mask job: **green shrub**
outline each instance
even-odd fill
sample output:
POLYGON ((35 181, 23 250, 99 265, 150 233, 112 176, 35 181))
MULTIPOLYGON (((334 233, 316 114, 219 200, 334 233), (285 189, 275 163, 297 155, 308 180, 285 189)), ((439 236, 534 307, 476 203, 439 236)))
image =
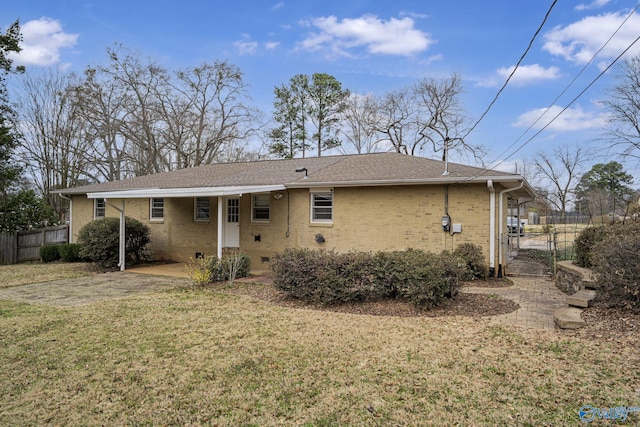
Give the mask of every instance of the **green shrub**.
POLYGON ((590 256, 592 267, 597 276, 598 298, 606 304, 610 306, 620 307, 640 313, 640 223, 610 226, 602 239, 594 244, 590 256))
POLYGON ((346 288, 346 280, 340 277, 337 271, 339 262, 335 253, 318 250, 287 248, 281 253, 277 253, 271 258, 270 266, 274 274, 274 284, 280 289, 287 293, 290 297, 311 303, 328 305, 340 302, 345 302, 346 288))
MULTIPOLYGON (((104 267, 109 268, 117 266, 119 255, 119 218, 106 218, 95 220, 85 225, 79 232, 78 241, 82 246, 79 252, 79 257, 98 264, 104 267)), ((132 218, 126 217, 125 222, 125 242, 126 262, 134 264, 142 261, 145 247, 149 242, 149 227, 132 218)))
POLYGON ((39 255, 43 263, 47 263, 55 261, 60 259, 59 245, 44 245, 40 247, 39 255))
POLYGON ((482 247, 471 243, 464 243, 457 246, 453 253, 455 255, 462 259, 466 267, 466 269, 461 280, 485 279, 487 275, 487 268, 484 256, 482 252, 482 247))
POLYGON ((586 268, 590 268, 592 265, 591 257, 592 249, 595 244, 603 239, 609 230, 609 226, 598 226, 596 227, 586 227, 576 238, 574 244, 574 254, 575 256, 574 263, 579 266, 586 268))
POLYGON ((464 264, 456 257, 449 253, 435 254, 417 250, 409 250, 403 253, 405 261, 402 270, 397 270, 397 290, 398 296, 408 301, 418 308, 431 308, 438 305, 448 298, 454 298, 459 293, 459 278, 464 272, 464 264))
POLYGON ((270 265, 274 275, 274 285, 293 298, 315 304, 330 305, 343 303, 394 298, 401 298, 419 307, 426 308, 438 305, 446 298, 451 298, 457 295, 459 288, 458 278, 463 272, 463 265, 458 257, 447 254, 438 255, 418 250, 370 253, 356 252, 341 254, 319 250, 297 249, 290 248, 281 253, 276 253, 270 265))
POLYGON ((77 262, 81 259, 79 254, 81 246, 82 245, 75 243, 71 244, 67 244, 59 245, 59 251, 60 257, 63 261, 68 262, 77 262))

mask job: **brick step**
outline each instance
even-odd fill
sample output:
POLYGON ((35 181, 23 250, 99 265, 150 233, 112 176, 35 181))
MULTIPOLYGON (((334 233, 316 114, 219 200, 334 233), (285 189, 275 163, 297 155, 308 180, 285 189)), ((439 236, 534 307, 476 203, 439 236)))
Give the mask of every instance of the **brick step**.
POLYGON ((577 329, 582 327, 586 325, 586 323, 581 317, 582 310, 578 308, 572 307, 564 307, 556 310, 554 314, 554 321, 557 326, 561 329, 577 329))
POLYGON ((571 306, 585 308, 589 307, 590 303, 596 296, 596 291, 587 289, 582 289, 574 294, 566 296, 566 300, 567 304, 571 306))

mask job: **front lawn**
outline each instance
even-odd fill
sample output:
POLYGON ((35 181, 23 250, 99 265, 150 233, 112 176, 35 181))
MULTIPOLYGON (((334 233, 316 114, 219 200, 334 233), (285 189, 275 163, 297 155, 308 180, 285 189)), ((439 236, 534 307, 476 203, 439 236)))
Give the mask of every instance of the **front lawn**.
POLYGON ((74 263, 55 262, 51 263, 40 263, 28 264, 6 265, 0 265, 0 288, 5 288, 62 279, 69 279, 87 276, 92 274, 90 265, 83 263, 74 263))
MULTIPOLYGON (((454 317, 439 318, 372 316, 283 307, 254 298, 209 290, 182 289, 63 309, 0 300, 0 425, 312 425, 579 425, 578 409, 587 403, 595 407, 640 406, 640 360, 636 345, 605 338, 595 339, 557 332, 529 331, 470 318, 454 317)), ((631 415, 629 425, 638 421, 638 415, 631 415)))

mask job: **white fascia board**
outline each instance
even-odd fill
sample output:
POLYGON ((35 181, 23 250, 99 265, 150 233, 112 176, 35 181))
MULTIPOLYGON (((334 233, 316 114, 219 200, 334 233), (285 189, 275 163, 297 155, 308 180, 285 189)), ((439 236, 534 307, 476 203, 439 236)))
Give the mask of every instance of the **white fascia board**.
POLYGON ((87 197, 91 199, 97 198, 114 199, 155 198, 163 197, 167 198, 186 197, 207 197, 230 196, 239 196, 243 194, 260 193, 265 193, 275 191, 282 191, 286 189, 284 185, 276 185, 237 186, 221 187, 176 188, 165 189, 159 188, 154 188, 130 190, 119 190, 87 193, 87 197))
POLYGON ((441 178, 419 179, 374 180, 360 181, 313 182, 310 182, 301 180, 287 184, 288 188, 332 187, 376 186, 409 185, 436 184, 460 184, 469 182, 472 183, 485 183, 489 180, 504 183, 509 182, 518 183, 522 180, 522 176, 483 176, 467 178, 446 176, 441 178))

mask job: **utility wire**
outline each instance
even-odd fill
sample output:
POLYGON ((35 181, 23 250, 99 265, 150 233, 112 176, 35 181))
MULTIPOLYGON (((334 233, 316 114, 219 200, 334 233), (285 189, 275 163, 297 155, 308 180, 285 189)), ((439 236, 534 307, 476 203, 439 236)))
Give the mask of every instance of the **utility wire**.
POLYGON ((464 135, 461 139, 465 140, 464 139, 475 129, 488 113, 495 103, 508 84, 518 68, 531 48, 535 40, 541 31, 549 16, 552 10, 556 4, 558 0, 554 0, 546 13, 544 18, 542 22, 534 34, 529 43, 526 49, 520 58, 512 71, 489 105, 485 110, 480 117, 475 123, 464 135))
POLYGON ((549 126, 572 105, 589 89, 619 60, 640 40, 640 36, 638 36, 625 50, 600 73, 581 91, 570 101, 566 107, 565 107, 550 120, 545 126, 540 129, 532 136, 508 156, 505 160, 513 156, 536 137, 549 126))
MULTIPOLYGON (((494 168, 505 162, 509 157, 501 160, 500 162, 496 163, 503 156, 524 137, 524 135, 532 129, 541 119, 546 113, 567 91, 576 81, 591 64, 599 54, 609 43, 613 38, 640 7, 640 3, 638 3, 635 8, 631 11, 615 31, 582 68, 571 81, 549 105, 536 119, 527 129, 522 132, 518 138, 496 157, 493 161, 488 164, 494 168)), ((512 156, 518 151, 516 151, 510 155, 512 156)))
MULTIPOLYGON (((559 112, 545 125, 510 154, 500 163, 510 158, 527 145, 548 127, 595 84, 598 80, 610 70, 612 66, 616 64, 640 39, 639 35, 635 40, 631 43, 604 69, 582 90, 559 112)), ((458 183, 466 182, 490 172, 490 169, 485 168, 483 172, 476 175, 476 176, 463 179, 457 182, 458 183)))

